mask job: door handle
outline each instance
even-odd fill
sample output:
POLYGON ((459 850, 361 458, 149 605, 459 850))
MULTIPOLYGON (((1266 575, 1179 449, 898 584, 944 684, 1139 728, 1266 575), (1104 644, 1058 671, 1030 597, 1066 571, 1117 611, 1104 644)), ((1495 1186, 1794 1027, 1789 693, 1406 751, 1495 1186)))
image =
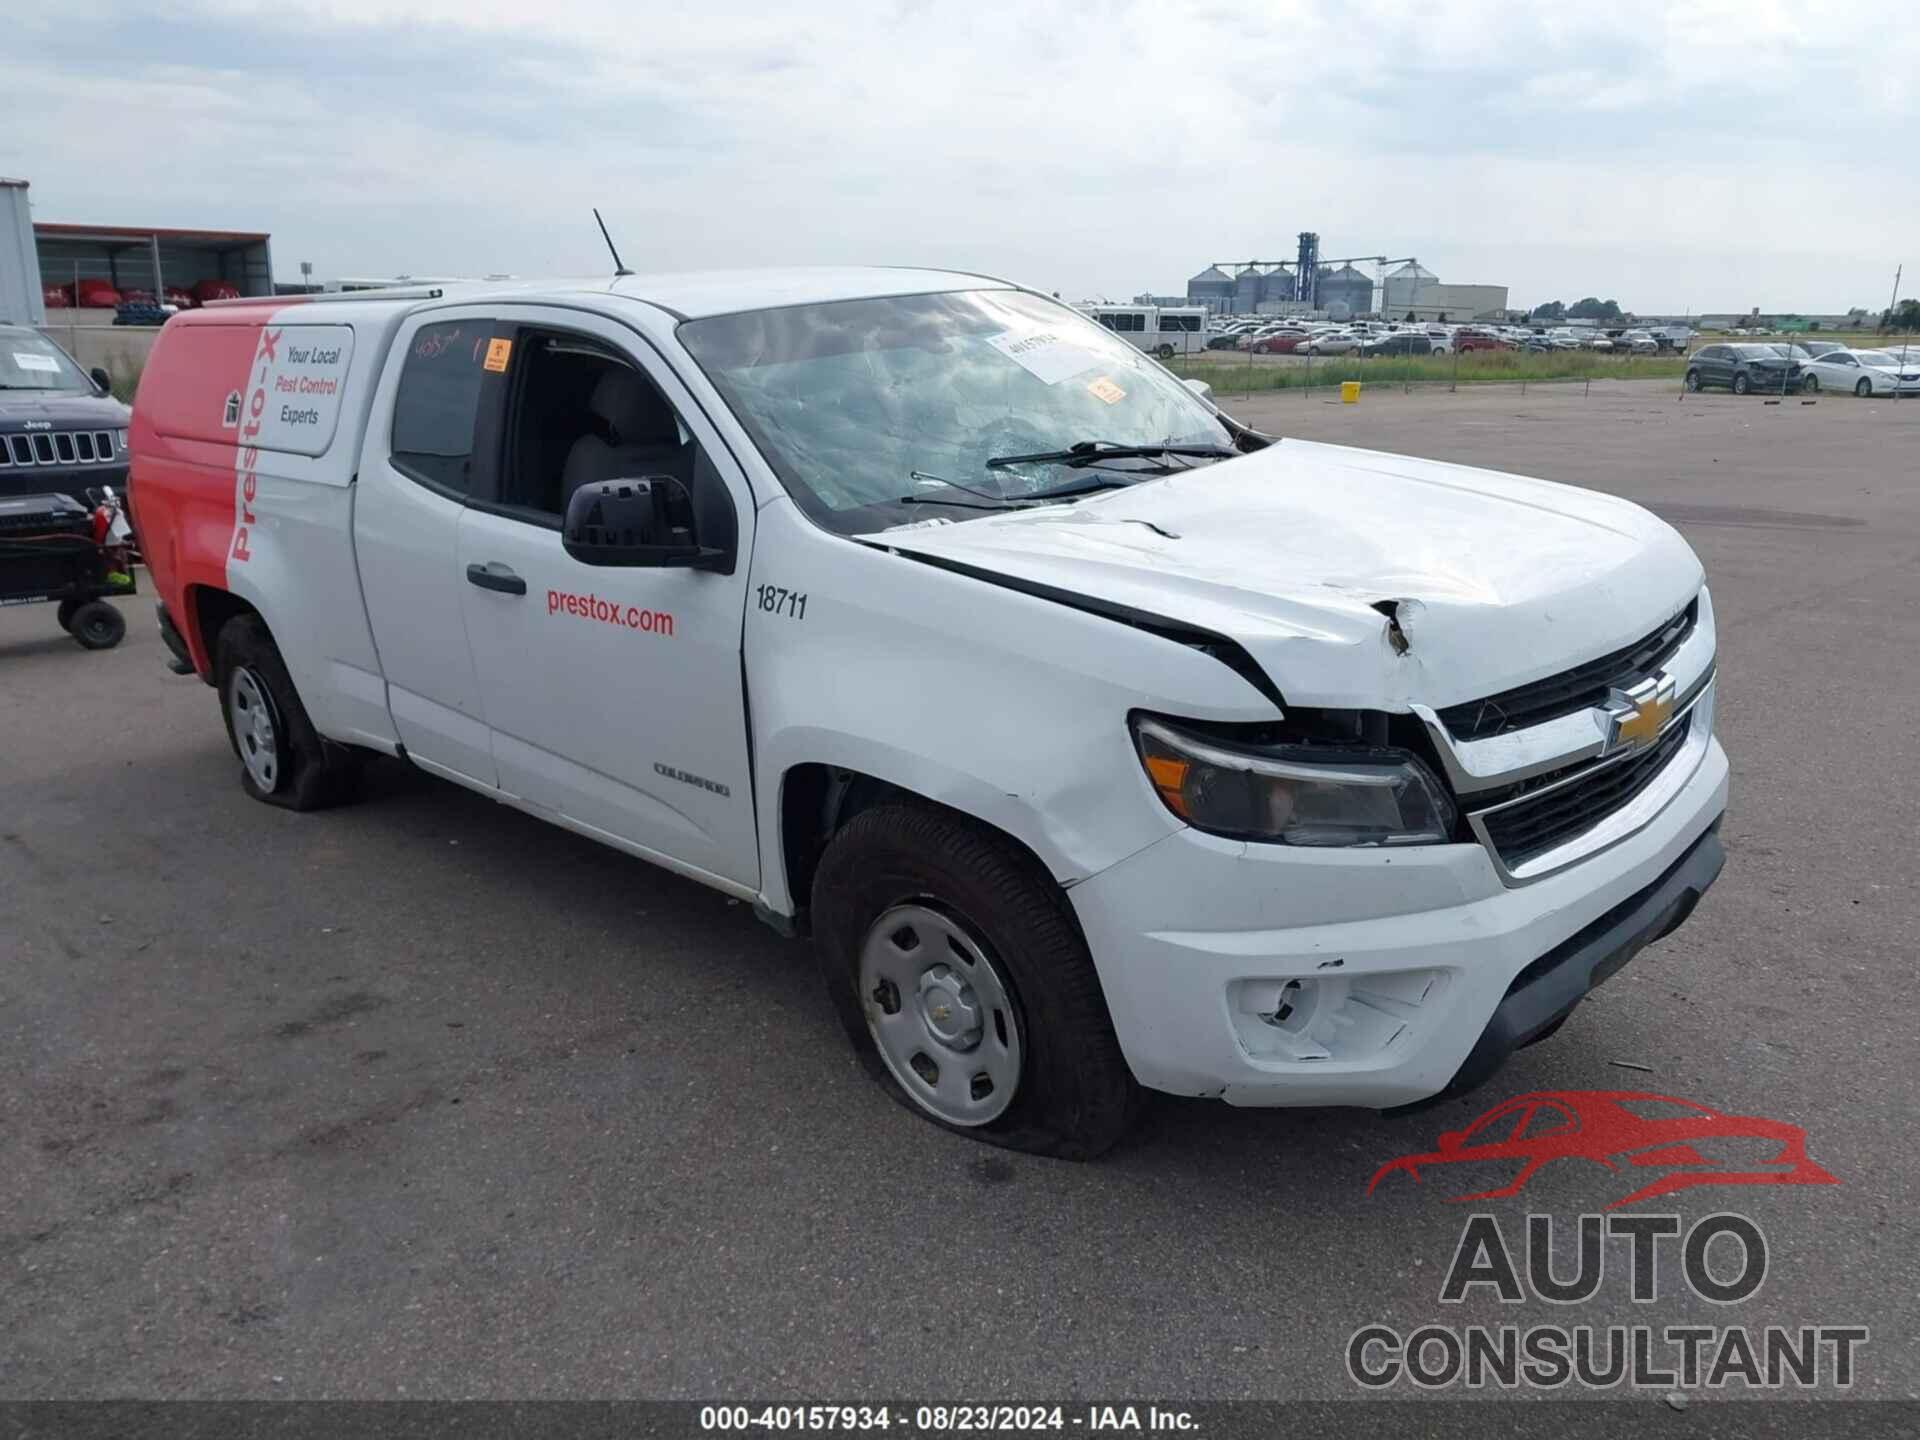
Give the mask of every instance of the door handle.
POLYGON ((512 595, 524 595, 527 589, 526 582, 508 567, 497 562, 486 564, 472 563, 467 566, 466 577, 469 583, 484 589, 512 595))

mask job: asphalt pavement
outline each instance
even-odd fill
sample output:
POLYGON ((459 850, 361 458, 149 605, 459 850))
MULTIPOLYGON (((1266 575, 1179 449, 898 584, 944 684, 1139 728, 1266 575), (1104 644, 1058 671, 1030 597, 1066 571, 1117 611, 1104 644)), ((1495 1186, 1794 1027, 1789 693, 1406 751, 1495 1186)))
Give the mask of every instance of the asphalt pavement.
POLYGON ((1608 982, 1551 1041, 1523 1052, 1480 1093, 1417 1115, 1250 1111, 1159 1097, 1130 1141, 1092 1165, 1030 1160, 939 1133, 879 1093, 850 1055, 803 944, 777 939, 740 904, 394 763, 377 764, 361 804, 298 816, 246 800, 211 690, 168 673, 144 596, 118 651, 83 653, 39 606, 0 613, 0 1397, 814 1397, 900 1401, 1149 1396, 1203 1399, 1354 1396, 1346 1348, 1357 1328, 1522 1324, 1866 1325, 1851 1393, 1891 1399, 1920 1393, 1915 1031, 1916 572, 1920 569, 1920 403, 1689 398, 1643 384, 1329 397, 1282 393, 1234 408, 1263 429, 1566 480, 1646 502, 1684 531, 1707 564, 1722 632, 1719 728, 1734 765, 1726 873, 1687 925, 1608 982), (1645 1178, 1588 1163, 1550 1167, 1514 1199, 1450 1205, 1438 1175, 1366 1192, 1375 1168, 1531 1090, 1646 1090, 1804 1127, 1808 1153, 1838 1184, 1700 1187, 1630 1210, 1751 1217, 1768 1245, 1765 1285, 1738 1305, 1707 1304, 1669 1266, 1654 1302, 1635 1305, 1616 1245, 1600 1292, 1581 1306, 1438 1298, 1469 1212, 1486 1211, 1519 1243, 1529 1212, 1554 1216, 1564 1273, 1576 1225, 1645 1178))

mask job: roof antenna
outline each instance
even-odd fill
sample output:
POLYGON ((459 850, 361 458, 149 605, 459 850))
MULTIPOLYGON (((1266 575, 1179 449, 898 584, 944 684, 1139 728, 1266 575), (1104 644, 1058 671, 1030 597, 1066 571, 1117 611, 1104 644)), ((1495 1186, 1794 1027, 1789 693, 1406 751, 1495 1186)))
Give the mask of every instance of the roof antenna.
POLYGON ((594 207, 593 213, 615 263, 615 278, 631 276, 634 272, 624 266, 597 207, 594 207))

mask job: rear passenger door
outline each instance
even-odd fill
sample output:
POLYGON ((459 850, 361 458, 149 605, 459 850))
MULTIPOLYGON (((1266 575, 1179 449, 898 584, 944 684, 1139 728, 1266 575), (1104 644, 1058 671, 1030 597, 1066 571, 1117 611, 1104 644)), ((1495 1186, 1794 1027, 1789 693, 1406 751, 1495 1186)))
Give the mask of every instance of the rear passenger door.
POLYGON ((394 726, 410 757, 426 769, 488 788, 496 783, 494 761, 463 617, 465 587, 458 568, 458 531, 484 449, 477 432, 485 397, 499 377, 485 368, 494 325, 491 315, 463 307, 428 312, 403 322, 377 394, 355 486, 353 529, 358 570, 394 726))
POLYGON ((501 788, 585 831, 670 865, 752 890, 760 880, 741 653, 754 510, 746 480, 689 394, 642 335, 612 319, 577 311, 526 305, 505 310, 495 460, 486 468, 488 491, 472 496, 459 539, 460 593, 501 788), (736 533, 734 571, 587 565, 567 554, 560 534, 568 494, 578 483, 671 474, 695 491, 703 545, 715 537, 714 518, 724 517, 736 533))

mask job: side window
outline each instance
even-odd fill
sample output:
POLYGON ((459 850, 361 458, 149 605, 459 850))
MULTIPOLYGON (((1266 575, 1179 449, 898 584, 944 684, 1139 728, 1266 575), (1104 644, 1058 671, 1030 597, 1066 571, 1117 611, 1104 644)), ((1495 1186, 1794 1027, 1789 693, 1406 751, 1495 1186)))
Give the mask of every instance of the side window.
POLYGON ((522 329, 513 345, 497 502, 526 519, 558 526, 576 489, 603 481, 664 476, 677 479, 701 506, 724 506, 730 518, 732 507, 721 478, 661 390, 630 358, 593 338, 565 333, 522 329))
POLYGON ((476 422, 492 330, 491 322, 470 319, 426 325, 416 332, 410 343, 396 395, 390 455, 395 468, 415 479, 463 495, 468 493, 476 422))

